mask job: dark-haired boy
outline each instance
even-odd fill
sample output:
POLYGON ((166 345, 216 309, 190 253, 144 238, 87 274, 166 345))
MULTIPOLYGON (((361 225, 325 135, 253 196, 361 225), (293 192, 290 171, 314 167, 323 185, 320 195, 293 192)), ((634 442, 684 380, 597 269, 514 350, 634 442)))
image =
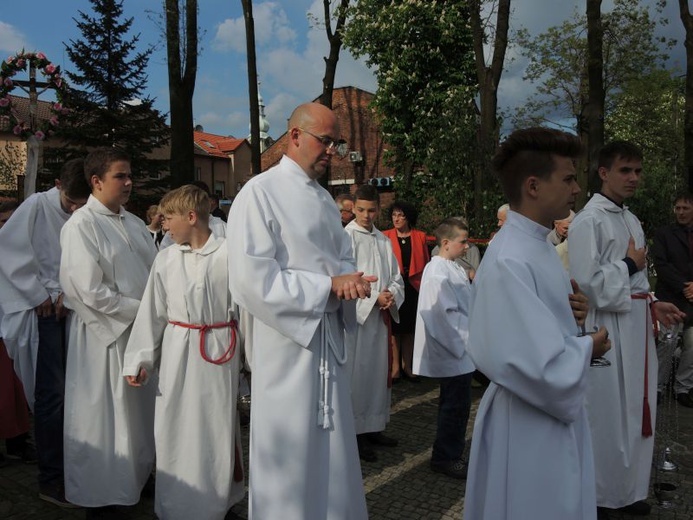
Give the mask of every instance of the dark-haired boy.
POLYGON ((554 248, 546 239, 555 221, 566 217, 579 192, 574 163, 581 150, 579 138, 547 127, 514 131, 498 149, 493 164, 510 207, 506 221, 486 251, 472 289, 468 351, 476 367, 492 381, 479 406, 474 427, 465 500, 465 519, 501 520, 510 518, 582 520, 596 517, 594 471, 591 441, 584 402, 591 357, 602 355, 609 347, 606 329, 580 337, 579 327, 586 315, 586 301, 567 277, 554 248))
POLYGON ((398 308, 404 300, 404 285, 389 239, 373 225, 379 213, 379 195, 375 186, 363 185, 358 188, 354 196, 354 219, 346 225, 345 230, 351 238, 357 269, 378 277, 378 281, 372 284, 370 296, 356 301, 357 327, 355 333, 347 333, 345 339, 347 347, 347 366, 351 379, 351 396, 360 458, 367 461, 376 461, 377 457, 372 445, 395 447, 398 441, 381 433, 389 421, 391 397, 391 378, 388 373, 389 355, 390 320, 399 321, 398 308))
POLYGON ((71 307, 65 397, 65 491, 67 500, 82 506, 96 508, 114 505, 133 505, 139 501, 141 491, 151 471, 154 458, 153 422, 155 384, 140 390, 130 387, 121 375, 123 355, 157 249, 143 221, 121 207, 128 201, 132 188, 130 157, 118 148, 102 148, 92 152, 85 158, 84 171, 93 191, 86 204, 63 228, 61 235, 62 255, 60 269, 60 280, 67 304, 71 307))
MULTIPOLYGON (((0 264, 0 306, 4 314, 1 327, 8 354, 14 361, 15 371, 22 381, 26 398, 35 416, 35 434, 39 472, 39 497, 62 507, 72 507, 64 498, 63 485, 63 426, 66 346, 65 341, 65 318, 67 311, 63 303, 63 295, 59 278, 61 252, 60 237, 61 230, 76 209, 84 205, 89 195, 89 184, 84 180, 83 159, 75 159, 65 163, 55 187, 45 192, 34 194, 21 204, 0 231, 0 249, 9 252, 0 264)), ((25 459, 26 453, 18 454, 25 459)))
POLYGON ((667 326, 686 317, 673 303, 660 301, 652 302, 647 272, 646 245, 645 235, 637 217, 624 206, 624 201, 634 195, 642 173, 642 153, 636 145, 623 141, 614 141, 601 149, 598 159, 598 173, 602 183, 600 193, 596 193, 577 215, 571 225, 568 244, 571 275, 583 289, 592 304, 586 323, 588 330, 595 325, 606 326, 613 335, 613 349, 607 357, 611 363, 610 367, 591 370, 587 398, 587 404, 594 447, 598 506, 637 515, 648 515, 651 508, 647 501, 654 443, 653 435, 656 418, 657 359, 652 324, 652 311, 658 320, 667 326))

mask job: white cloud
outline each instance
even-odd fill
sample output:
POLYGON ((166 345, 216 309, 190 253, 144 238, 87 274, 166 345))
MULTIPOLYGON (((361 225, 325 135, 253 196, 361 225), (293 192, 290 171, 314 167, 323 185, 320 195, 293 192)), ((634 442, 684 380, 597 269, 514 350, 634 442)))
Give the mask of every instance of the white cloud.
POLYGON ((28 43, 23 33, 13 26, 0 20, 0 50, 3 54, 14 55, 23 48, 29 49, 30 45, 28 43))
POLYGON ((218 26, 212 44, 213 50, 222 51, 231 50, 242 53, 246 51, 245 28, 244 18, 227 19, 218 26))
MULTIPOLYGON (((296 38, 296 33, 292 27, 285 11, 277 2, 265 2, 253 6, 253 13, 255 40, 257 49, 271 45, 287 45, 293 43, 296 38)), ((243 17, 227 19, 218 26, 212 45, 215 50, 220 51, 231 50, 242 53, 246 53, 246 42, 245 21, 243 17)))

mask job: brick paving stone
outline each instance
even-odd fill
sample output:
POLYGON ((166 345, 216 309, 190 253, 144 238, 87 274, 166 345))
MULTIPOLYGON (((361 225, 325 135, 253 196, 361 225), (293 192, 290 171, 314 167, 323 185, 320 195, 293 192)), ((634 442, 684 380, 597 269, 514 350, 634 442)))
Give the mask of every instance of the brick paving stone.
MULTIPOLYGON (((378 520, 460 520, 462 516, 465 483, 431 471, 429 467, 431 448, 435 433, 438 390, 435 380, 423 379, 419 385, 403 381, 393 387, 392 418, 385 433, 399 440, 399 446, 394 448, 376 447, 379 461, 361 464, 370 519, 378 520)), ((693 409, 682 408, 672 398, 665 398, 660 407, 657 424, 656 455, 668 445, 672 451, 672 460, 680 466, 676 472, 653 471, 652 481, 670 482, 678 486, 674 509, 664 509, 658 506, 653 492, 649 500, 653 507, 649 520, 693 520, 693 409)), ((37 470, 35 465, 12 463, 0 470, 0 520, 84 520, 84 510, 64 510, 38 499, 37 470)), ((154 520, 153 499, 143 499, 137 506, 124 510, 123 518, 129 520, 154 520)), ((471 437, 473 420, 483 389, 474 388, 472 413, 467 434, 468 441, 471 437)), ((237 518, 247 519, 247 498, 232 509, 237 518)), ((614 512, 608 518, 622 520, 635 520, 636 518, 614 512)), ((243 431, 247 468, 247 427, 243 431)))

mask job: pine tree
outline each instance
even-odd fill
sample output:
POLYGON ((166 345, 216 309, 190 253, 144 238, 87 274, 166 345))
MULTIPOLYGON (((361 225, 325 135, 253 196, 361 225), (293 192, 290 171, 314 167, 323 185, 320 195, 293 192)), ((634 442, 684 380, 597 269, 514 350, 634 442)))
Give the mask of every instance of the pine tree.
POLYGON ((76 70, 67 72, 72 88, 69 100, 71 110, 62 133, 74 155, 98 146, 119 146, 128 151, 132 158, 132 169, 136 178, 158 177, 158 173, 166 168, 167 161, 149 159, 150 152, 167 142, 170 134, 163 115, 153 107, 154 98, 142 97, 147 84, 146 68, 153 49, 138 50, 139 35, 129 36, 133 18, 123 19, 123 0, 90 0, 94 15, 79 11, 79 19, 73 18, 83 37, 65 44, 68 55, 76 70))

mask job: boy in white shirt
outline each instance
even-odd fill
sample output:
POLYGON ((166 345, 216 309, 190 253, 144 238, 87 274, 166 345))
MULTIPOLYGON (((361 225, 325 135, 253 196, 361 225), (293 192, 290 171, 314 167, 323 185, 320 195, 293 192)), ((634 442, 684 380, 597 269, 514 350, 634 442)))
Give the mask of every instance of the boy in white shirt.
POLYGON ((65 394, 64 445, 66 499, 73 503, 98 510, 88 511, 87 518, 110 513, 115 505, 136 505, 154 463, 153 417, 154 393, 150 390, 138 392, 127 385, 121 376, 123 355, 156 251, 153 241, 142 220, 124 209, 133 188, 130 156, 122 149, 110 147, 93 150, 84 160, 84 172, 92 191, 85 206, 76 211, 61 229, 60 285, 64 291, 66 306, 74 310, 70 315, 65 394))
POLYGON ((460 218, 447 218, 436 228, 435 234, 439 252, 424 269, 419 296, 414 347, 413 368, 415 374, 439 378, 440 391, 436 438, 432 449, 431 470, 459 479, 466 479, 467 465, 462 458, 465 446, 465 434, 471 406, 471 381, 475 367, 466 352, 469 329, 468 318, 471 291, 466 271, 454 261, 468 249, 468 225, 460 218))
POLYGON ((141 386, 154 369, 159 369, 159 382, 155 408, 155 440, 157 459, 155 510, 158 517, 169 520, 180 519, 223 520, 231 506, 243 498, 244 488, 239 426, 236 409, 241 341, 238 329, 238 309, 229 291, 226 242, 224 238, 215 238, 209 227, 209 196, 197 186, 187 185, 170 192, 161 199, 160 208, 175 245, 161 251, 154 262, 125 353, 123 374, 131 386, 141 386))
POLYGON ((391 378, 388 369, 391 365, 389 355, 390 320, 399 321, 398 309, 404 299, 404 285, 390 240, 372 224, 379 213, 379 194, 374 186, 365 185, 359 187, 355 194, 354 210, 355 218, 344 227, 351 238, 357 269, 379 277, 372 285, 371 296, 357 301, 356 308, 358 326, 355 333, 347 333, 345 339, 348 351, 347 364, 351 378, 351 390, 359 455, 363 460, 372 462, 378 459, 372 445, 393 447, 398 444, 397 440, 382 434, 389 420, 391 396, 391 378))

